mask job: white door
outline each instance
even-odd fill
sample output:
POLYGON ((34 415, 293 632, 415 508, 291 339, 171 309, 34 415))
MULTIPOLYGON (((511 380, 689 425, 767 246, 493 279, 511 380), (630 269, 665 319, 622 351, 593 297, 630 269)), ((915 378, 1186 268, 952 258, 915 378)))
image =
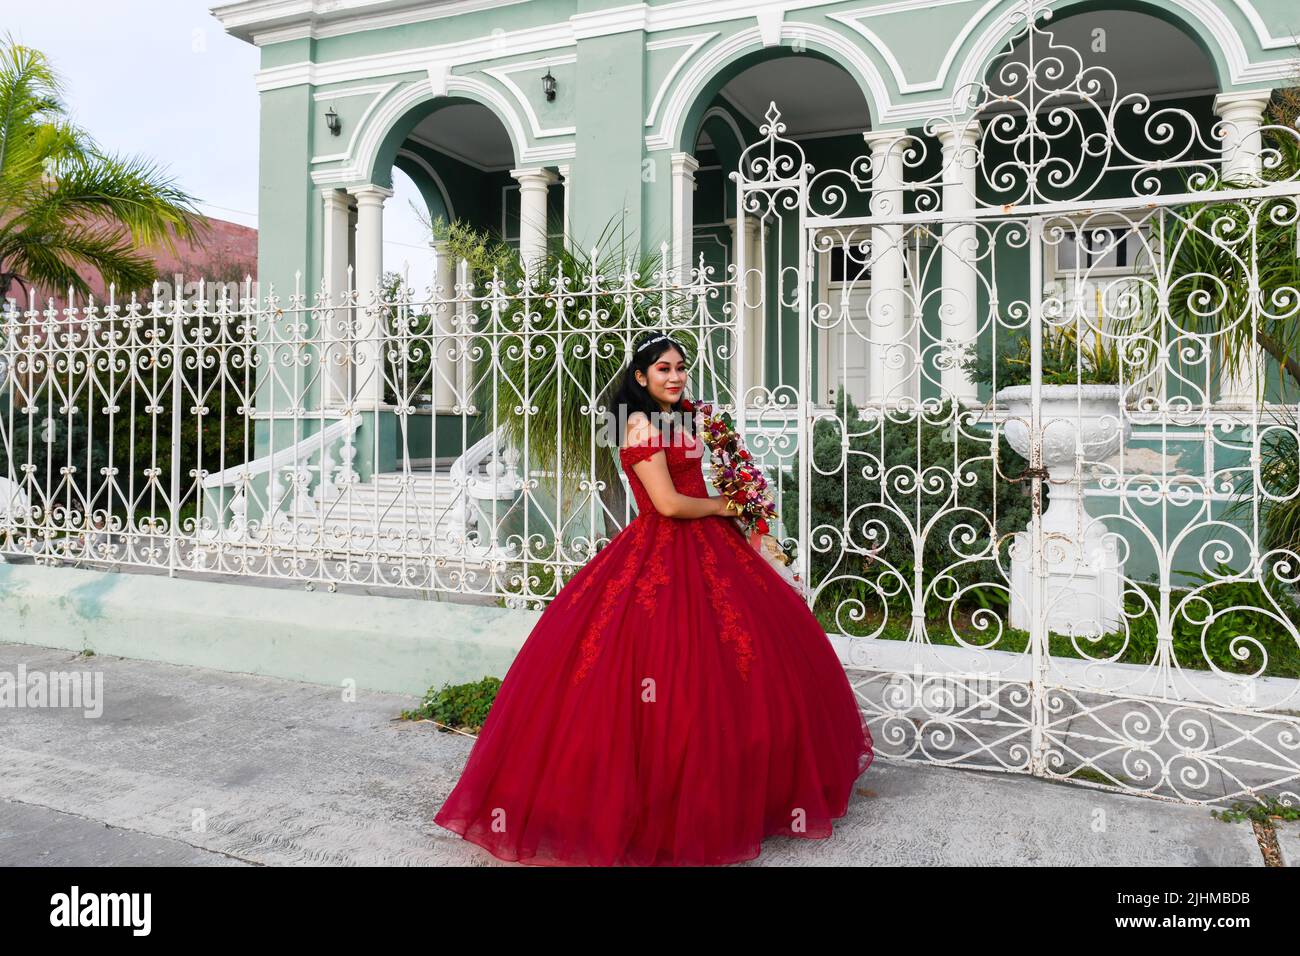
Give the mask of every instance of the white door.
POLYGON ((830 283, 825 301, 835 318, 826 333, 828 340, 828 363, 822 378, 826 384, 821 398, 829 404, 834 402, 839 389, 845 390, 853 402, 860 407, 869 401, 868 338, 870 329, 867 311, 870 288, 868 283, 830 283))
MULTIPOLYGON (((817 402, 833 404, 837 390, 843 388, 858 407, 881 399, 881 395, 872 391, 872 366, 882 352, 883 333, 873 332, 868 311, 871 288, 869 273, 864 264, 852 260, 866 253, 855 249, 851 238, 847 244, 837 246, 819 256, 819 293, 815 315, 814 339, 819 340, 820 375, 815 394, 817 402)), ((889 399, 919 398, 919 369, 913 368, 904 373, 905 380, 902 390, 895 388, 889 399)), ((903 354, 910 360, 919 356, 919 331, 911 321, 912 295, 903 297, 910 316, 906 319, 908 350, 903 354)), ((909 249, 905 262, 905 284, 915 272, 917 250, 909 249)), ((883 378, 883 370, 875 373, 883 378)))

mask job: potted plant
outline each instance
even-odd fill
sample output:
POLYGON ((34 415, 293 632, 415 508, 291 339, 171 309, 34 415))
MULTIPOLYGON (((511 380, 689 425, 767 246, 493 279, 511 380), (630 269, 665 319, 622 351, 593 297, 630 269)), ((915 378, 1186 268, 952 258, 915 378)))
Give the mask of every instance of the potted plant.
MULTIPOLYGON (((1102 520, 1089 516, 1082 498, 1083 466, 1102 462, 1116 454, 1132 429, 1124 414, 1120 350, 1095 331, 1080 333, 1076 322, 1055 323, 1044 322, 1041 354, 1041 460, 1050 481, 1050 498, 1041 520, 1049 582, 1045 612, 1048 630, 1068 634, 1098 634, 1114 629, 1122 620, 1121 588, 1123 573, 1117 542, 1102 520)), ((963 366, 974 382, 994 387, 994 400, 1007 409, 1003 432, 1011 448, 1030 460, 1032 423, 1030 342, 1027 334, 1013 335, 998 348, 968 349, 963 366)), ((1021 532, 1012 551, 1011 626, 1029 629, 1030 545, 1028 534, 1021 532)))

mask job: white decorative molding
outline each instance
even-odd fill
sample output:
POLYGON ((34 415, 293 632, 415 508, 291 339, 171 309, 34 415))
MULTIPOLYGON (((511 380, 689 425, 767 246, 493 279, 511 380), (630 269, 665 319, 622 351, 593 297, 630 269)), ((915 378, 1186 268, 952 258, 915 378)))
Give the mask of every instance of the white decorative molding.
POLYGON ((313 97, 314 102, 330 101, 343 98, 377 93, 354 124, 349 136, 345 152, 313 156, 310 164, 341 161, 345 160, 353 153, 360 135, 366 126, 368 119, 382 100, 398 86, 398 81, 385 84, 374 84, 349 88, 335 92, 316 92, 313 97))
POLYGON ((910 94, 943 88, 946 77, 951 73, 952 65, 970 34, 974 32, 978 23, 999 6, 1004 4, 1006 0, 989 0, 969 19, 947 49, 935 77, 922 82, 909 82, 904 73, 904 68, 886 41, 862 22, 866 19, 967 2, 970 0, 937 0, 931 3, 922 3, 915 0, 900 0, 900 2, 861 8, 840 13, 827 13, 827 19, 840 23, 860 36, 876 51, 888 66, 897 87, 902 94, 910 94))
POLYGON ((526 94, 510 76, 514 73, 538 70, 544 67, 568 65, 575 64, 577 60, 576 54, 566 54, 520 63, 513 63, 502 67, 486 68, 481 72, 495 79, 510 91, 522 108, 529 122, 533 138, 536 139, 559 136, 570 136, 576 133, 576 126, 543 128, 526 94))
POLYGON ((318 90, 313 93, 313 101, 320 102, 376 93, 387 93, 396 86, 397 82, 391 82, 386 84, 378 83, 352 87, 329 91, 318 90))
MULTIPOLYGON (((304 61, 260 70, 255 74, 258 92, 304 84, 320 85, 423 71, 430 60, 446 60, 455 66, 495 61, 575 46, 580 36, 572 19, 546 25, 496 33, 450 43, 344 58, 320 64, 304 61)), ((715 27, 722 22, 753 19, 759 11, 769 8, 791 11, 826 6, 825 0, 688 0, 652 7, 642 4, 575 16, 583 39, 620 33, 638 27, 643 13, 645 33, 654 33, 686 28, 715 27), (596 21, 607 17, 606 29, 598 30, 596 21)), ((248 0, 252 3, 281 5, 287 0, 248 0)), ((336 0, 344 4, 358 0, 336 0)))
POLYGON ((1300 40, 1300 35, 1295 34, 1279 36, 1272 35, 1263 21, 1253 3, 1248 0, 1234 0, 1238 9, 1250 24, 1262 49, 1287 49, 1295 47, 1300 40))
POLYGON ((444 62, 453 67, 500 60, 519 55, 530 55, 565 49, 574 45, 572 29, 567 22, 490 35, 452 43, 346 58, 325 63, 305 61, 259 70, 255 75, 258 92, 306 84, 316 86, 413 73, 426 73, 431 62, 444 62))
MULTIPOLYGON (((304 38, 320 39, 465 15, 526 0, 335 0, 244 0, 212 8, 212 13, 231 34, 260 46, 304 38), (382 7, 393 8, 381 13, 382 7)), ((738 19, 751 19, 758 9, 777 5, 789 10, 827 6, 826 0, 684 0, 660 5, 637 3, 574 15, 566 24, 574 41, 636 30, 657 32, 738 19)))
MULTIPOLYGON (((645 137, 646 148, 651 151, 678 148, 686 115, 706 84, 723 66, 747 52, 763 49, 761 33, 757 26, 735 34, 712 46, 686 68, 679 83, 669 96, 657 131, 645 137)), ((870 59, 846 37, 828 28, 800 22, 786 22, 781 25, 781 39, 805 41, 820 47, 850 72, 862 88, 873 118, 881 111, 880 105, 890 102, 884 78, 870 59)))
MULTIPOLYGON (((412 83, 387 100, 367 125, 363 137, 350 155, 350 162, 333 169, 313 171, 312 178, 318 185, 351 183, 369 178, 381 143, 394 123, 409 110, 433 98, 428 83, 412 83)), ((528 138, 521 118, 510 101, 487 82, 474 77, 448 74, 446 86, 447 94, 461 95, 489 108, 504 125, 511 140, 516 158, 521 163, 543 164, 573 157, 575 151, 573 143, 559 144, 545 147, 527 146, 528 138)))
POLYGON ((210 11, 229 33, 259 46, 305 38, 318 39, 442 19, 520 3, 527 0, 404 0, 331 0, 325 2, 306 0, 242 0, 215 6, 210 11), (379 12, 378 8, 385 6, 395 8, 388 12, 379 12), (264 29, 257 29, 259 24, 268 24, 264 29))
POLYGON ((776 46, 780 43, 781 27, 785 12, 784 7, 770 8, 758 9, 756 16, 763 46, 768 47, 776 46))
POLYGON ((707 42, 717 37, 719 33, 715 31, 708 33, 657 41, 652 41, 646 44, 646 50, 651 51, 686 46, 687 48, 668 71, 658 89, 645 121, 645 126, 649 127, 653 126, 662 100, 685 63, 707 42))
POLYGON ((644 3, 621 6, 570 16, 569 21, 572 26, 575 41, 633 31, 649 31, 651 7, 644 3))
MULTIPOLYGON (((1007 6, 1007 0, 989 0, 970 16, 949 45, 934 77, 912 83, 904 74, 904 68, 884 39, 866 25, 865 20, 967 2, 969 0, 897 0, 897 2, 826 14, 827 18, 843 25, 865 39, 887 65, 899 91, 905 95, 945 89, 964 46, 974 34, 980 37, 962 63, 953 88, 981 79, 990 57, 1005 45, 1016 29, 1023 28, 1022 6, 1007 6), (1006 7, 990 24, 983 23, 1001 7, 1006 7)), ((1185 12, 1185 23, 1204 39, 1213 40, 1230 72, 1228 79, 1233 85, 1289 76, 1289 65, 1279 62, 1251 64, 1240 35, 1219 5, 1211 0, 1169 0, 1185 12)), ((1291 46, 1293 39, 1271 37, 1248 0, 1234 0, 1241 12, 1254 24, 1262 47, 1269 49, 1291 46)), ((895 113, 896 120, 922 118, 935 108, 945 109, 951 104, 941 98, 895 113)), ((1048 0, 1042 5, 1065 14, 1081 0, 1048 0)))
POLYGON ((429 81, 430 91, 434 97, 447 95, 447 81, 450 74, 450 63, 444 60, 437 60, 429 63, 427 70, 429 81))
MULTIPOLYGON (((577 16, 566 21, 438 45, 316 63, 305 61, 261 70, 256 74, 259 93, 304 84, 317 86, 426 71, 430 62, 442 60, 455 67, 571 48, 579 39, 640 29, 652 33, 746 19, 769 25, 740 31, 713 48, 763 47, 779 14, 830 5, 821 0, 686 0, 655 6, 635 4, 577 16)), ((989 0, 967 18, 934 77, 912 83, 888 44, 863 22, 870 18, 957 4, 960 0, 899 0, 826 16, 865 41, 903 96, 959 86, 981 78, 990 56, 1003 46, 1015 27, 1010 17, 1023 8, 1006 0, 989 0), (975 36, 968 56, 957 60, 975 36)), ((1292 63, 1285 59, 1251 63, 1241 35, 1224 9, 1229 3, 1247 21, 1263 49, 1290 48, 1292 38, 1274 36, 1249 0, 1168 0, 1191 29, 1216 48, 1228 73, 1224 86, 1261 84, 1288 78, 1292 63)), ((874 122, 904 125, 951 109, 949 100, 943 96, 900 105, 868 50, 837 31, 814 24, 784 21, 779 24, 778 41, 798 37, 817 41, 850 69, 868 90, 874 122)), ((330 0, 329 13, 365 6, 371 17, 333 15, 329 28, 315 27, 312 36, 341 35, 363 28, 358 24, 416 22, 488 7, 484 0, 459 0, 430 6, 407 0, 388 0, 394 10, 382 15, 374 10, 386 0, 330 0)), ((214 14, 237 36, 257 20, 322 19, 321 0, 246 0, 214 9, 214 14)), ((699 87, 687 80, 697 74, 699 48, 686 50, 657 91, 646 125, 653 127, 662 110, 670 112, 682 86, 672 87, 679 74, 691 90, 699 87)), ((660 132, 646 136, 647 149, 671 148, 672 131, 681 118, 679 109, 673 123, 661 121, 660 132)), ((698 42, 695 37, 652 42, 660 48, 698 42)), ((1047 0, 1050 7, 1066 12, 1080 0, 1047 0)), ((711 52, 704 57, 717 68, 727 60, 711 52)))

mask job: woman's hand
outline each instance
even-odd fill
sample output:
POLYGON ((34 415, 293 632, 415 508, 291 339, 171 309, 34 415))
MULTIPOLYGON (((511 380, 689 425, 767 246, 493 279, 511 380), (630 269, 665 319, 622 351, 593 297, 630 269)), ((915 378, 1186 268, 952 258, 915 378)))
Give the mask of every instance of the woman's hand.
POLYGON ((710 500, 715 503, 716 515, 729 516, 733 514, 732 510, 728 507, 730 499, 723 495, 711 496, 710 500))

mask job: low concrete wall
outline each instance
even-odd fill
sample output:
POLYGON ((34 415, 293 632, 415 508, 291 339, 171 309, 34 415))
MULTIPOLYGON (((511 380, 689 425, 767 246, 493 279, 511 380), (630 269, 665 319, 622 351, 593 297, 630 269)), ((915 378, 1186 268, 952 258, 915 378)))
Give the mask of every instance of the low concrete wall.
POLYGON ((350 678, 359 688, 420 695, 434 684, 474 681, 488 675, 503 677, 542 612, 409 599, 314 592, 147 575, 0 563, 0 641, 29 644, 264 675, 337 686, 350 678))

